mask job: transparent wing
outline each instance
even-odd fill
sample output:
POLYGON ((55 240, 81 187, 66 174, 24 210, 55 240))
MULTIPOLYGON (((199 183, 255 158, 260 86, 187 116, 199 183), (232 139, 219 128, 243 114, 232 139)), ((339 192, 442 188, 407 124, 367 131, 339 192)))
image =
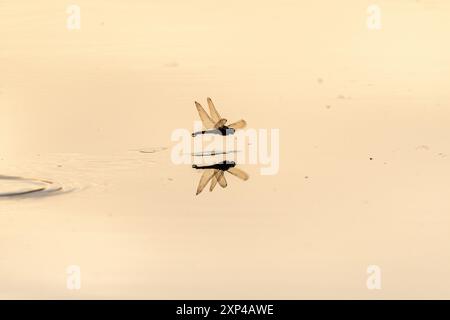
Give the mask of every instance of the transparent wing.
POLYGON ((202 192, 202 191, 214 175, 215 171, 214 169, 205 169, 205 170, 200 179, 197 189, 196 195, 197 195, 202 192))
POLYGON ((201 103, 195 102, 195 104, 201 120, 202 120, 203 124, 206 129, 210 129, 214 128, 215 123, 206 112, 200 104, 201 103))
POLYGON ((225 178, 224 171, 220 171, 220 172, 216 174, 216 178, 218 181, 219 185, 223 188, 227 187, 227 182, 225 178))
POLYGON ((210 112, 211 117, 213 121, 213 122, 217 123, 220 119, 221 121, 221 117, 217 111, 211 99, 211 98, 208 97, 207 100, 210 112))
POLYGON ((217 175, 219 171, 219 170, 218 171, 217 169, 213 171, 215 172, 213 178, 212 176, 210 187, 210 191, 214 191, 213 190, 217 184, 218 180, 217 179, 217 175))
POLYGON ((235 167, 228 169, 228 172, 245 181, 249 179, 249 175, 245 172, 235 167))
POLYGON ((228 127, 235 129, 241 129, 245 127, 247 123, 246 122, 245 120, 240 120, 232 124, 228 125, 228 127))
POLYGON ((225 119, 220 119, 214 126, 215 129, 222 127, 224 124, 225 126, 225 124, 227 120, 225 119))

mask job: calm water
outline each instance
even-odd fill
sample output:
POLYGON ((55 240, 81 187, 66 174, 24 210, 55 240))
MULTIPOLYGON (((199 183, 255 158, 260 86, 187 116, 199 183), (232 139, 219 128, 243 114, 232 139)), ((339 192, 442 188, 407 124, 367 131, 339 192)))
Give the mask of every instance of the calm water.
POLYGON ((209 1, 182 2, 132 1, 132 5, 115 2, 80 0, 81 30, 67 31, 65 5, 51 1, 1 1, 0 15, 0 194, 43 189, 26 195, 0 198, 0 298, 433 298, 450 298, 450 225, 448 193, 450 176, 449 119, 450 46, 448 42, 450 8, 447 1, 379 1, 383 19, 381 31, 371 31, 366 28, 367 5, 355 0, 333 3, 329 1, 231 2, 219 6, 209 1), (231 121, 245 118, 250 128, 280 129, 280 171, 274 176, 261 176, 260 165, 241 165, 251 178, 244 182, 230 176, 228 188, 194 194, 201 174, 187 165, 174 165, 171 160, 171 134, 177 127, 192 131, 197 115, 193 100, 205 103, 210 95, 223 116, 231 121), (382 290, 367 290, 367 266, 378 265, 382 271, 382 290), (67 290, 67 267, 75 264, 81 268, 81 290, 67 290))

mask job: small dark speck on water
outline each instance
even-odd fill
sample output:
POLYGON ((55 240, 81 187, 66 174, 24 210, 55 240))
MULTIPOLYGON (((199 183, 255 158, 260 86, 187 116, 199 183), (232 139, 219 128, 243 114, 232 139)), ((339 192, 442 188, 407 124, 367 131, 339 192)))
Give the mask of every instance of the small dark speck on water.
POLYGON ((167 150, 167 147, 157 147, 153 148, 143 149, 139 150, 140 153, 154 153, 162 151, 167 150))
POLYGON ((330 105, 326 105, 326 108, 329 109, 332 107, 330 105))
POLYGON ((172 178, 168 178, 169 181, 173 181, 173 179, 172 178))
POLYGON ((320 85, 321 84, 323 83, 323 79, 322 78, 318 78, 317 81, 320 85))
POLYGON ((420 150, 424 150, 427 151, 431 148, 429 146, 425 145, 420 145, 416 147, 416 149, 420 150))
POLYGON ((306 176, 303 178, 307 179, 310 177, 306 176))
POLYGON ((164 66, 168 68, 174 68, 179 67, 179 63, 177 62, 169 62, 164 65, 164 66))
POLYGON ((370 156, 369 160, 373 160, 372 156, 371 158, 370 156))

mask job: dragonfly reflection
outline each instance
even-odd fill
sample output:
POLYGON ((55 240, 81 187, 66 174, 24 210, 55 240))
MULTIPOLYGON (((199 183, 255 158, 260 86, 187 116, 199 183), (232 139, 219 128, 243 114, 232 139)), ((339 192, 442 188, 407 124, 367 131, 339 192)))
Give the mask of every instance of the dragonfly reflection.
POLYGON ((192 165, 193 168, 205 170, 202 175, 199 182, 197 189, 196 195, 202 192, 202 191, 208 183, 211 180, 210 191, 213 191, 217 183, 223 188, 227 187, 227 182, 224 173, 227 172, 245 181, 249 179, 249 175, 245 172, 237 168, 236 167, 236 163, 232 161, 224 161, 216 164, 203 166, 192 165))
POLYGON ((224 136, 234 134, 235 130, 243 128, 247 125, 246 124, 245 120, 240 120, 228 125, 224 124, 228 121, 221 117, 217 111, 210 97, 207 100, 210 112, 210 116, 204 109, 199 102, 195 102, 195 104, 198 112, 204 126, 207 130, 192 133, 193 138, 194 137, 200 134, 216 134, 224 136))
POLYGON ((235 154, 241 152, 240 150, 222 151, 217 151, 213 150, 211 151, 207 151, 192 153, 187 153, 195 157, 204 157, 222 155, 231 154, 235 154))

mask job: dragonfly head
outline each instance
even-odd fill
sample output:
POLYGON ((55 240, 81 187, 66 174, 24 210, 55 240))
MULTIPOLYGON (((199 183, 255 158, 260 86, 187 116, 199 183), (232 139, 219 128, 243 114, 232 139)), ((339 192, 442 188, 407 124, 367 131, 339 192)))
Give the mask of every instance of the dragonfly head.
POLYGON ((194 164, 193 163, 192 168, 197 168, 197 166, 198 165, 194 164))
POLYGON ((233 161, 228 161, 226 160, 222 162, 222 164, 232 167, 233 167, 237 164, 233 161))
POLYGON ((226 135, 231 135, 235 133, 235 129, 234 128, 226 127, 226 135))

